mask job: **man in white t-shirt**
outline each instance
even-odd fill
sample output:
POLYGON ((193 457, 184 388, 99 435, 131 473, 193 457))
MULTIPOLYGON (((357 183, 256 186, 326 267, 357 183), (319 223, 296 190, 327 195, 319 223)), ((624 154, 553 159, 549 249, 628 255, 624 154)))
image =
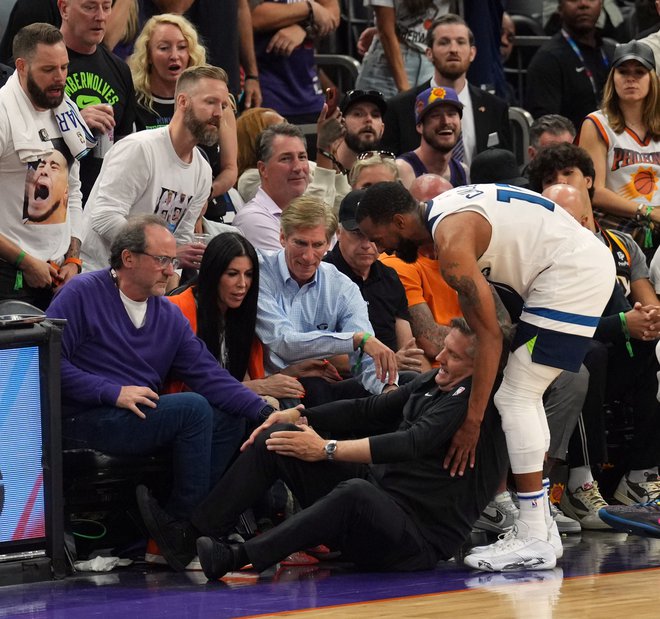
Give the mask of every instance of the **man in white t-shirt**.
POLYGON ((192 242, 194 225, 210 195, 212 179, 211 169, 203 154, 195 147, 199 144, 210 146, 218 141, 220 122, 229 102, 226 73, 221 69, 207 65, 188 68, 179 77, 175 94, 176 108, 170 124, 166 127, 130 135, 113 146, 104 159, 103 166, 86 204, 83 219, 83 256, 86 270, 96 270, 106 267, 113 238, 129 216, 140 214, 156 214, 164 219, 177 242, 177 256, 183 268, 197 269, 206 246, 192 242))
MULTIPOLYGON (((64 284, 80 272, 81 265, 79 257, 81 206, 79 166, 61 135, 67 121, 61 107, 65 101, 64 89, 69 58, 60 31, 48 24, 33 24, 18 31, 14 41, 15 72, 0 91, 0 184, 3 190, 2 232, 0 236, 0 299, 19 299, 45 309, 51 299, 54 287, 64 284)), ((79 132, 81 145, 84 150, 83 132, 79 132)))

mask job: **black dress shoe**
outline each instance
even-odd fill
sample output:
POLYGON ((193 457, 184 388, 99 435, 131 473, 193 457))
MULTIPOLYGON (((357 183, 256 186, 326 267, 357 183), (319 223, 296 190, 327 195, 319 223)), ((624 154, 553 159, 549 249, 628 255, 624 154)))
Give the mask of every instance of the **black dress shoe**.
POLYGON ((216 580, 224 576, 227 572, 236 570, 239 566, 236 565, 236 555, 232 545, 217 541, 210 537, 201 537, 197 539, 197 553, 204 573, 208 580, 216 580))
POLYGON ((176 571, 184 571, 186 567, 195 556, 195 543, 198 533, 190 522, 176 519, 163 510, 144 485, 139 485, 136 490, 137 501, 140 512, 149 533, 154 539, 167 563, 176 571))

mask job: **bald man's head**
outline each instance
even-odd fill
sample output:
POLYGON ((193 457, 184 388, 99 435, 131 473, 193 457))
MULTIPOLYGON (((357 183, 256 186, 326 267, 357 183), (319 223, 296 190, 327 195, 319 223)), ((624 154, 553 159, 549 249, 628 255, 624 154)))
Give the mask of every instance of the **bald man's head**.
POLYGON ((453 188, 450 182, 441 176, 434 174, 423 174, 415 179, 410 186, 409 191, 414 198, 419 201, 426 201, 432 199, 448 190, 453 188))
POLYGON ((593 221, 593 215, 590 200, 587 192, 578 189, 570 185, 564 184, 555 184, 549 186, 543 191, 542 195, 553 201, 569 213, 581 225, 595 232, 595 227, 593 221))

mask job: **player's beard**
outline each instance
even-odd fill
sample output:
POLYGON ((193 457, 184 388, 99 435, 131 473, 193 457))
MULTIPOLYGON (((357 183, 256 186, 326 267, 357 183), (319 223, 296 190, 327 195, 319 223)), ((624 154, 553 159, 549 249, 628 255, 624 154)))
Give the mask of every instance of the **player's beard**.
POLYGON ((410 264, 416 262, 418 258, 418 248, 416 244, 408 239, 401 238, 395 253, 395 255, 403 261, 410 264))

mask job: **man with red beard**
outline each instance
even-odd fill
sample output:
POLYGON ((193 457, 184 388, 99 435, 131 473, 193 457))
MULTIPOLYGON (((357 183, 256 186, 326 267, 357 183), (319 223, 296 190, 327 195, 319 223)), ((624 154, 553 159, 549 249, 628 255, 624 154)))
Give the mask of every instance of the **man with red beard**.
POLYGON ((428 173, 436 174, 448 180, 454 188, 468 183, 467 167, 452 154, 460 135, 463 106, 454 90, 447 87, 439 87, 426 89, 417 96, 415 104, 416 128, 421 137, 421 144, 417 149, 402 154, 397 160, 401 181, 407 189, 416 178, 428 173))
POLYGON ((177 242, 177 256, 183 268, 198 268, 204 249, 202 244, 192 243, 194 226, 210 194, 212 177, 210 165, 196 146, 202 144, 209 146, 217 142, 222 115, 230 103, 226 72, 206 64, 186 69, 178 79, 175 95, 176 109, 169 126, 128 136, 113 146, 106 156, 101 171, 87 202, 83 217, 83 252, 86 270, 98 270, 107 266, 111 242, 129 215, 154 213, 167 220, 171 214, 163 208, 165 194, 174 196, 172 202, 182 209, 180 218, 169 227, 177 242), (179 200, 185 194, 185 201, 179 200))
POLYGON ((383 147, 398 154, 414 149, 417 145, 414 127, 416 121, 414 111, 415 98, 424 90, 437 87, 452 88, 465 108, 462 120, 462 152, 458 158, 469 167, 473 156, 492 146, 511 150, 512 139, 508 119, 508 106, 503 100, 468 82, 466 75, 477 53, 473 34, 462 17, 450 13, 435 20, 427 32, 427 56, 434 64, 434 74, 431 80, 407 91, 400 93, 388 101, 388 109, 385 119, 385 130, 382 143, 383 147))

